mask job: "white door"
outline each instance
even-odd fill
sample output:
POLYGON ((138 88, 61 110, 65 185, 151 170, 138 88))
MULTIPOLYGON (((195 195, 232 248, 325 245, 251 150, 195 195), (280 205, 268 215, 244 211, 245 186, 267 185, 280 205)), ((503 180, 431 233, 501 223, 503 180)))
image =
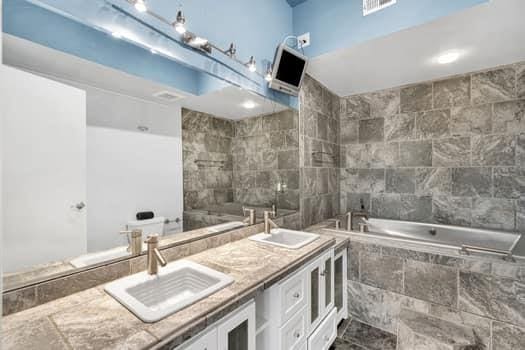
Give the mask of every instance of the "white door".
POLYGON ((4 226, 3 243, 4 251, 3 260, 4 272, 15 271, 35 265, 76 256, 86 252, 86 208, 76 209, 75 205, 86 201, 86 97, 84 91, 22 71, 6 67, 0 82, 0 107, 3 119, 3 128, 1 137, 3 157, 3 210, 4 226))

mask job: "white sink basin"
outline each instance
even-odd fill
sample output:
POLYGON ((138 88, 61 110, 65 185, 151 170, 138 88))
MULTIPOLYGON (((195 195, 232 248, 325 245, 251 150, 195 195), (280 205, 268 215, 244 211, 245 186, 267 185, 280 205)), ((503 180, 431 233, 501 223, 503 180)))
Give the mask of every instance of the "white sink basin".
POLYGON ((82 255, 78 257, 71 260, 70 264, 77 268, 84 267, 114 259, 126 256, 131 254, 127 251, 127 247, 120 247, 111 249, 104 251, 82 255))
POLYGON ((187 260, 180 260, 169 264, 165 267, 160 269, 157 276, 151 276, 146 271, 117 280, 106 285, 105 290, 144 322, 155 322, 184 308, 210 295, 232 283, 234 279, 229 276, 209 268, 187 260))
POLYGON ((299 231, 290 230, 286 229, 277 228, 271 230, 271 234, 262 233, 249 237, 250 240, 282 247, 290 249, 298 249, 310 243, 319 238, 319 234, 316 234, 299 231))

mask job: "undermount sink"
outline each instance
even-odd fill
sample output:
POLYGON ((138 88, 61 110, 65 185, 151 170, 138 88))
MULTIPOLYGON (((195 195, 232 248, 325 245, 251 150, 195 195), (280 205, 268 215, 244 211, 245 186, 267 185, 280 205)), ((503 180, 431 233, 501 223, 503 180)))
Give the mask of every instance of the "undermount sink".
POLYGON ((169 264, 165 267, 160 269, 158 275, 149 275, 146 271, 123 278, 110 283, 105 286, 106 291, 143 321, 149 323, 158 321, 208 296, 229 285, 234 281, 232 277, 188 260, 180 260, 169 264))
POLYGON ((289 230, 287 229, 276 228, 271 230, 271 234, 262 233, 249 237, 250 240, 273 245, 290 249, 298 249, 314 241, 319 238, 318 234, 309 233, 300 231, 289 230))

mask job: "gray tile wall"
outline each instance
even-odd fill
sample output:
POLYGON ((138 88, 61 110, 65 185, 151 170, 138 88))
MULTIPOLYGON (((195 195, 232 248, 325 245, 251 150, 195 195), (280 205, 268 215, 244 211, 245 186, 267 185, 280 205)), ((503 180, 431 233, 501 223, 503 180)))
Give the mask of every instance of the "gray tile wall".
MULTIPOLYGON (((406 335, 402 331, 401 323, 408 321, 403 315, 407 310, 418 315, 416 328, 427 329, 436 328, 435 339, 427 339, 431 343, 439 342, 448 337, 454 337, 463 330, 473 331, 478 345, 476 349, 497 350, 513 350, 523 348, 525 339, 525 266, 523 262, 517 263, 456 255, 444 255, 440 252, 432 253, 428 246, 424 251, 406 249, 398 245, 394 246, 379 244, 362 240, 351 240, 348 251, 348 294, 349 312, 352 318, 397 335, 400 344, 405 341, 406 335)), ((420 344, 419 349, 428 348, 420 344)), ((399 345, 398 349, 406 349, 399 345)), ((454 339, 458 344, 460 339, 454 339)))
POLYGON ((309 76, 306 76, 300 95, 300 139, 301 155, 300 159, 301 175, 301 211, 304 228, 332 217, 339 212, 339 98, 309 76))
POLYGON ((211 115, 190 110, 183 108, 182 113, 183 174, 184 182, 184 210, 202 208, 211 205, 233 201, 232 141, 234 134, 234 127, 231 121, 215 117, 211 115))
POLYGON ((258 206, 269 206, 273 203, 277 203, 277 208, 299 210, 299 148, 298 115, 297 111, 287 110, 278 113, 241 120, 234 123, 235 136, 232 143, 233 165, 233 184, 235 201, 244 204, 258 206), (278 193, 277 188, 278 182, 286 185, 285 191, 278 193))
POLYGON ((525 228, 525 202, 522 197, 525 189, 525 62, 493 69, 425 83, 347 97, 340 99, 340 143, 341 147, 340 200, 341 212, 359 209, 359 199, 363 199, 373 216, 379 217, 509 230, 525 228))

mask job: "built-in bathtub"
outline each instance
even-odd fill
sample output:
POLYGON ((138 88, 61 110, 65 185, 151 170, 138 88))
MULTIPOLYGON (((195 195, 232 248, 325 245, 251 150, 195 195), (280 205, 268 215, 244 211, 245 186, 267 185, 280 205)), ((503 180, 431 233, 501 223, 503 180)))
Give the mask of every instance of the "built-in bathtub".
MULTIPOLYGON (((229 202, 221 204, 208 206, 203 208, 184 210, 184 231, 192 230, 219 224, 231 222, 241 222, 246 218, 243 212, 243 204, 234 202, 229 202)), ((265 210, 271 210, 271 208, 246 205, 244 207, 256 210, 256 214, 257 222, 262 222, 263 218, 263 214, 265 210)), ((277 217, 281 217, 297 213, 293 210, 281 209, 277 208, 277 217)))
POLYGON ((514 257, 525 257, 525 239, 520 233, 504 231, 446 225, 395 220, 372 218, 361 221, 366 223, 367 232, 362 234, 373 236, 378 239, 385 238, 408 243, 416 243, 457 250, 463 254, 484 253, 492 255, 498 255, 504 258, 511 259, 514 257))

